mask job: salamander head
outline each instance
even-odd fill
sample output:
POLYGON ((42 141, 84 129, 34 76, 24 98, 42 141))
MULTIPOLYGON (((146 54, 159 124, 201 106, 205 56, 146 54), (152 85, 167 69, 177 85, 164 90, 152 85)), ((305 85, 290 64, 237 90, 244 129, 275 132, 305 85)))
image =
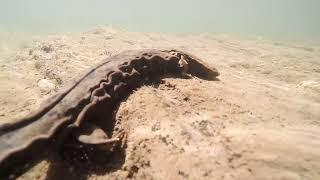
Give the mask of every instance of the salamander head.
POLYGON ((184 70, 188 73, 202 79, 211 80, 216 80, 216 77, 220 75, 220 74, 217 69, 202 61, 201 59, 184 52, 180 51, 172 50, 172 52, 175 52, 180 57, 180 61, 179 62, 180 66, 183 66, 184 70))

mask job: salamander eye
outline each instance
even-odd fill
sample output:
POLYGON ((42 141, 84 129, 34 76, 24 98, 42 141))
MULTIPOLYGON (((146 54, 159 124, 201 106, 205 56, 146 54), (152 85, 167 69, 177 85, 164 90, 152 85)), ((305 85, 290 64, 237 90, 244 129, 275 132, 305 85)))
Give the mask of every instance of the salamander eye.
POLYGON ((172 55, 175 56, 179 55, 178 54, 178 53, 174 51, 173 51, 169 53, 172 55))

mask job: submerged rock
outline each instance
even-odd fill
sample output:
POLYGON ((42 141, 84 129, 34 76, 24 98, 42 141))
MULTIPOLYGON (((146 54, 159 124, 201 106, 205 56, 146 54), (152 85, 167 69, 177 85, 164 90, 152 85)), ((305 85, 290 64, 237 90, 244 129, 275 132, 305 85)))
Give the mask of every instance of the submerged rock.
POLYGON ((50 93, 52 91, 56 88, 56 85, 50 80, 46 79, 42 79, 38 81, 38 86, 40 89, 41 93, 46 94, 50 93))
POLYGON ((52 45, 45 45, 41 47, 41 50, 47 53, 49 53, 53 51, 54 49, 52 45))

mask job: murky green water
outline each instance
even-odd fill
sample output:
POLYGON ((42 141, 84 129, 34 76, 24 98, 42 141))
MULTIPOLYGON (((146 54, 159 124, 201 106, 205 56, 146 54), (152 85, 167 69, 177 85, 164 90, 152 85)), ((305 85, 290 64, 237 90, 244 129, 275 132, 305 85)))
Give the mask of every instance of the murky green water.
POLYGON ((48 33, 83 31, 99 25, 110 25, 116 27, 121 27, 132 31, 176 33, 223 33, 237 36, 252 37, 262 37, 270 39, 289 41, 316 42, 320 42, 320 0, 197 0, 89 0, 0 0, 0 48, 4 49, 12 43, 16 41, 22 42, 35 35, 42 35, 48 33))

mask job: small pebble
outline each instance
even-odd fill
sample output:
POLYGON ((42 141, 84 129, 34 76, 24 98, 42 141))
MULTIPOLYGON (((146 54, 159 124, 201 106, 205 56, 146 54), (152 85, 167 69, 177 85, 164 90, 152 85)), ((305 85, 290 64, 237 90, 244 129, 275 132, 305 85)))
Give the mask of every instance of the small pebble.
POLYGON ((41 93, 46 94, 47 94, 54 90, 55 88, 55 84, 50 80, 46 79, 42 79, 38 81, 38 86, 40 89, 41 93))

